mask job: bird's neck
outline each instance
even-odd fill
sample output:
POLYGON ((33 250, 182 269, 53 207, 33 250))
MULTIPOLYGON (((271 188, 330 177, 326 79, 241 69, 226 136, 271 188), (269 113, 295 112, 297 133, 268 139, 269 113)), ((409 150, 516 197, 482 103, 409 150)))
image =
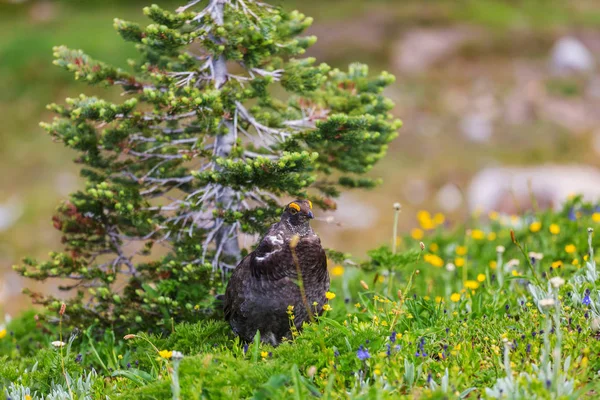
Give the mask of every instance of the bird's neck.
POLYGON ((309 223, 307 223, 300 225, 292 225, 289 221, 285 221, 285 224, 288 230, 293 234, 301 236, 306 236, 314 233, 309 223))

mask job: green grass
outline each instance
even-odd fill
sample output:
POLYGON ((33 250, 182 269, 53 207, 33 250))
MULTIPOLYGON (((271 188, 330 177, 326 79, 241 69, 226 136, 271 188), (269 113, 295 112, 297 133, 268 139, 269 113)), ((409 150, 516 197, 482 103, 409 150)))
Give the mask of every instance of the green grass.
POLYGON ((414 237, 399 238, 399 251, 395 256, 387 246, 374 250, 358 267, 338 266, 332 269, 332 308, 314 324, 308 324, 296 338, 275 348, 255 342, 244 348, 232 335, 225 321, 207 320, 176 325, 168 337, 136 332, 129 339, 115 338, 112 331, 63 332, 67 346, 58 349, 50 343, 59 338, 59 326, 39 326, 30 312, 10 322, 0 343, 0 376, 4 385, 14 382, 33 393, 48 393, 55 384, 68 391, 65 374, 76 378, 97 371, 84 388, 91 397, 155 399, 171 398, 175 365, 182 399, 221 398, 384 398, 441 398, 448 396, 490 397, 493 392, 486 392, 509 374, 516 398, 571 398, 592 397, 599 385, 596 372, 600 366, 600 343, 595 336, 600 323, 598 282, 590 274, 596 273, 596 264, 588 244, 588 227, 598 227, 600 219, 597 209, 575 198, 561 212, 532 214, 519 218, 501 217, 494 214, 473 219, 467 229, 446 227, 442 217, 423 212, 416 216, 423 229, 411 232, 414 237), (553 298, 558 306, 544 309, 540 299, 553 298), (556 289, 550 285, 558 276, 566 282, 556 289), (184 354, 180 362, 172 358, 174 350, 184 354), (560 357, 561 368, 555 369, 551 361, 560 357), (424 242, 425 250, 420 251, 418 241, 424 242), (551 373, 544 377, 537 368, 551 373), (390 281, 388 271, 395 271, 390 281))

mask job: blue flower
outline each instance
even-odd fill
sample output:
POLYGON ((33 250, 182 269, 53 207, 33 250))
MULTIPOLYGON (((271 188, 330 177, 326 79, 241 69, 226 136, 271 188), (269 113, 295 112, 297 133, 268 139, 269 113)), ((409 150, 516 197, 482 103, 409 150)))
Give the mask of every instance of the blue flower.
POLYGON ((569 210, 568 215, 569 220, 573 221, 577 220, 575 211, 572 206, 569 210))
POLYGON ((396 331, 393 331, 390 336, 390 341, 391 343, 395 343, 397 334, 396 331))
POLYGON ((582 302, 582 304, 587 306, 591 304, 591 300, 589 294, 586 294, 583 299, 582 302))
POLYGON ((370 353, 369 355, 368 349, 364 348, 363 344, 362 346, 361 344, 357 352, 357 357, 361 360, 363 361, 369 358, 370 358, 370 353))

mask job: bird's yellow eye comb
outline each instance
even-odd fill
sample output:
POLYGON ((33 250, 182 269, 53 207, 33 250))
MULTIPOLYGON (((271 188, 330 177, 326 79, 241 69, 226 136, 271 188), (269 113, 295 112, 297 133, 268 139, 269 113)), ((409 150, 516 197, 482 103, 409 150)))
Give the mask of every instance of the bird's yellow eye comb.
POLYGON ((298 212, 300 211, 300 207, 297 203, 293 202, 291 203, 290 203, 288 207, 294 209, 298 212))

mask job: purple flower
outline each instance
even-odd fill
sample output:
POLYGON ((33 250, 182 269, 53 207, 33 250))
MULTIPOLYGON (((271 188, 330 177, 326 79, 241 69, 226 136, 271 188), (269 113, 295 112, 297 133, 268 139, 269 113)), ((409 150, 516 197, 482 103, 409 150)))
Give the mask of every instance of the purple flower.
POLYGON ((577 220, 575 211, 573 207, 571 207, 568 212, 568 216, 569 220, 573 221, 577 220))
POLYGON ((368 349, 364 348, 363 344, 362 346, 361 344, 357 352, 357 357, 361 360, 363 361, 369 358, 370 358, 370 353, 369 355, 368 349))
POLYGON ((387 350, 386 352, 388 357, 391 356, 391 347, 389 343, 385 345, 387 345, 387 350))
POLYGON ((244 344, 243 349, 243 353, 246 354, 248 350, 248 344, 244 344))
POLYGON ((589 294, 586 294, 583 299, 582 302, 583 305, 589 306, 591 304, 591 300, 589 294))
POLYGON ((390 336, 390 341, 391 343, 395 343, 396 342, 396 338, 397 334, 396 331, 393 331, 390 336))

